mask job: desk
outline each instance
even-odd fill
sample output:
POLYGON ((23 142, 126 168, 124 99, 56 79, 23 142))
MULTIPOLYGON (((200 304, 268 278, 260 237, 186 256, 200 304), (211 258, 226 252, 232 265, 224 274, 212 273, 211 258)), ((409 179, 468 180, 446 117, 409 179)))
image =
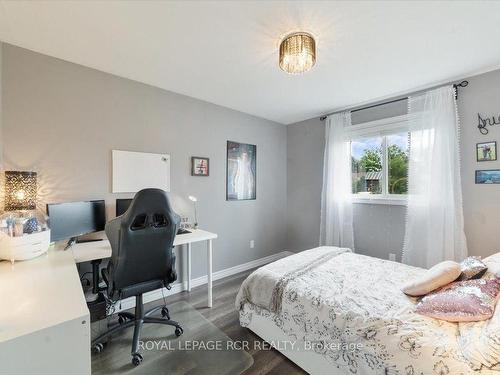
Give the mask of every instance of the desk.
POLYGON ((78 273, 72 254, 52 247, 46 254, 31 260, 17 262, 13 265, 7 261, 0 262, 0 373, 4 375, 33 374, 47 375, 64 374, 89 375, 91 370, 90 341, 90 318, 78 273))
MULTIPOLYGON (((191 261, 192 243, 207 241, 207 269, 208 291, 208 307, 212 307, 212 259, 213 247, 212 240, 218 238, 217 234, 198 229, 194 230, 190 229, 191 233, 178 235, 175 237, 173 245, 176 246, 187 245, 187 290, 191 292, 191 261)), ((94 260, 105 259, 111 257, 111 248, 108 240, 104 240, 102 241, 83 243, 73 245, 71 249, 74 259, 76 263, 89 262, 94 260)))
MULTIPOLYGON (((5 375, 31 374, 48 375, 90 375, 91 369, 90 342, 90 315, 88 310, 75 263, 111 257, 111 250, 108 240, 75 245, 71 250, 63 251, 64 244, 53 245, 46 254, 32 260, 17 262, 13 265, 6 261, 0 262, 0 374, 5 375)), ((208 305, 212 307, 212 240, 218 238, 216 234, 200 230, 193 230, 191 234, 177 235, 173 245, 187 245, 188 257, 188 284, 190 288, 190 278, 191 246, 192 242, 207 241, 208 305)))

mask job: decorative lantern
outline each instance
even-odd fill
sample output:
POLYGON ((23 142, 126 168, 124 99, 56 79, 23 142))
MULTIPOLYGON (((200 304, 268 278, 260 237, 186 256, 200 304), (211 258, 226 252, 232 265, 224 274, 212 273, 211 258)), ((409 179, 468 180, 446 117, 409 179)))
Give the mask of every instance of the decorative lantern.
POLYGON ((20 260, 27 260, 38 256, 46 252, 50 244, 50 231, 46 215, 36 209, 37 183, 37 175, 35 172, 13 171, 5 171, 5 213, 0 216, 0 259, 5 259, 13 261, 20 260))

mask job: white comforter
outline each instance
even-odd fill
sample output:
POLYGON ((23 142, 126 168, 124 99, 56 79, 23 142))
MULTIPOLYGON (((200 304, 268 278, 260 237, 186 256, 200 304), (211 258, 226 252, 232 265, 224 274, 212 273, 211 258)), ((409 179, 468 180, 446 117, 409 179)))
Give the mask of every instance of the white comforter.
POLYGON ((423 375, 500 374, 488 369, 473 371, 467 364, 458 347, 458 325, 424 317, 414 313, 415 299, 409 298, 400 291, 401 285, 410 279, 422 274, 426 270, 353 253, 346 249, 321 247, 296 254, 260 268, 250 275, 243 283, 238 294, 236 304, 240 312, 240 322, 244 326, 250 322, 253 314, 268 315, 288 336, 301 342, 313 342, 326 344, 314 348, 346 373, 359 374, 388 374, 423 375))

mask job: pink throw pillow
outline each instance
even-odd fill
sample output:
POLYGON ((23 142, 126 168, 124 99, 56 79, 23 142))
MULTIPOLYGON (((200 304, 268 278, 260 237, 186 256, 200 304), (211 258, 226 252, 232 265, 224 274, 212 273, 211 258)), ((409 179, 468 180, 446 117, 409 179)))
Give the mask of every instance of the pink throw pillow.
POLYGON ((416 312, 423 315, 442 320, 453 322, 466 322, 486 320, 491 318, 494 312, 496 302, 500 292, 500 278, 489 280, 479 279, 455 282, 451 283, 424 297, 417 305, 416 312))

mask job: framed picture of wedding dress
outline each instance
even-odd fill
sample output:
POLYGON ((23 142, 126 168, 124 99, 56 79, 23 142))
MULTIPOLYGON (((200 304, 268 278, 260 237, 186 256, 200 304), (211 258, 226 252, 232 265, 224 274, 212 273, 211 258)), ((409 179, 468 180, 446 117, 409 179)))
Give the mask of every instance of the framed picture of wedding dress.
POLYGON ((226 181, 226 200, 256 200, 256 145, 242 143, 231 141, 227 141, 226 181))

